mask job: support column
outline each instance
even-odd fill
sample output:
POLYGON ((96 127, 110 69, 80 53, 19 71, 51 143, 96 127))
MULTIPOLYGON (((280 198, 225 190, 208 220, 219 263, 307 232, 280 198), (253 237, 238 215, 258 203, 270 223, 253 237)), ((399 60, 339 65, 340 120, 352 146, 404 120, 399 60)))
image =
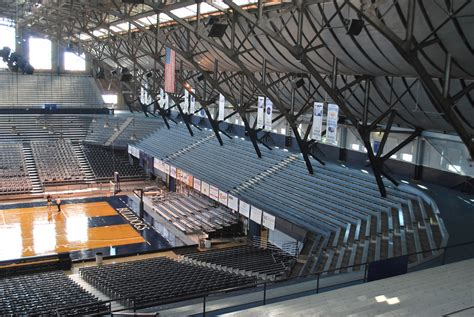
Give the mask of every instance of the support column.
POLYGON ((417 181, 418 181, 422 180, 423 176, 423 164, 424 158, 425 142, 423 138, 424 137, 419 136, 417 139, 416 149, 415 164, 414 176, 413 179, 417 181))

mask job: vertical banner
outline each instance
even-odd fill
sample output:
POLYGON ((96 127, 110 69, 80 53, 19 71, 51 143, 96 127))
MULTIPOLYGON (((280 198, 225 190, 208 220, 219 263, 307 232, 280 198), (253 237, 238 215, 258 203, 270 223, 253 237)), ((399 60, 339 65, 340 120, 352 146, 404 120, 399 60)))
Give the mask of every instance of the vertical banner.
POLYGON ((338 120, 338 113, 339 107, 335 104, 328 104, 327 120, 327 124, 326 139, 328 143, 331 143, 336 144, 337 142, 336 136, 337 132, 338 120))
POLYGON ((248 218, 249 218, 250 214, 250 205, 245 202, 244 203, 241 199, 239 205, 239 213, 244 216, 248 218))
POLYGON ((321 140, 322 128, 323 112, 324 110, 323 105, 325 105, 321 102, 315 102, 314 104, 313 111, 312 130, 312 134, 311 138, 314 140, 319 141, 321 140))
POLYGON ((225 117, 225 97, 221 94, 220 93, 219 100, 219 106, 218 117, 218 121, 223 121, 225 117))
POLYGON ((209 193, 210 193, 209 197, 214 200, 217 201, 219 201, 219 191, 217 187, 210 185, 210 188, 209 193))
POLYGON ((233 210, 237 211, 239 210, 238 208, 239 202, 238 198, 230 194, 228 194, 228 202, 227 206, 233 210))
POLYGON ((159 103, 162 108, 163 108, 165 103, 165 99, 164 92, 162 88, 160 88, 159 98, 160 96, 159 103))
POLYGON ((193 89, 191 89, 192 94, 190 94, 190 101, 189 112, 190 114, 194 114, 195 108, 195 95, 194 97, 195 90, 193 89))
POLYGON ((250 219, 259 224, 261 224, 262 220, 262 210, 258 208, 254 207, 256 206, 251 206, 251 210, 250 219))
POLYGON ((163 164, 164 170, 162 171, 169 175, 170 173, 170 165, 166 163, 163 164))
POLYGON ((225 206, 227 206, 228 200, 228 194, 224 191, 219 190, 219 202, 225 206))
POLYGON ((164 71, 165 73, 165 92, 170 93, 175 93, 176 81, 176 58, 175 51, 168 47, 166 48, 165 63, 164 71))
POLYGON ((169 107, 169 97, 167 93, 166 93, 164 97, 164 104, 163 108, 166 109, 170 108, 169 107))
POLYGON ((265 97, 263 96, 258 96, 258 102, 257 107, 258 105, 257 114, 257 123, 256 128, 259 129, 263 128, 264 122, 264 109, 265 97))
POLYGON ((194 178, 194 185, 193 187, 196 191, 201 192, 201 180, 200 180, 196 178, 194 178))
POLYGON ((265 212, 263 212, 263 214, 262 225, 271 230, 274 230, 275 228, 275 218, 274 216, 269 214, 265 212))
POLYGON ((172 166, 170 166, 170 176, 174 178, 176 178, 177 174, 177 170, 176 167, 172 166))
POLYGON ((209 184, 203 181, 201 181, 201 191, 204 195, 209 196, 209 184))
POLYGON ((265 131, 271 131, 272 129, 272 118, 273 104, 270 98, 266 98, 265 109, 265 131))
POLYGON ((189 91, 186 89, 184 89, 184 100, 183 111, 184 113, 188 113, 189 105, 189 91))
POLYGON ((286 134, 285 139, 285 147, 291 147, 292 145, 292 129, 290 124, 287 120, 285 127, 286 127, 285 130, 286 134))

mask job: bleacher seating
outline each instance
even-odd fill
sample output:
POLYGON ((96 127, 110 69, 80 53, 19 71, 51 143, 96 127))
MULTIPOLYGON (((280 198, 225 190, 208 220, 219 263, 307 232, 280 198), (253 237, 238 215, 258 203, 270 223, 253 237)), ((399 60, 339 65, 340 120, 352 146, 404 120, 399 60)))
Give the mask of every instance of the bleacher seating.
POLYGON ((238 215, 233 213, 228 209, 198 194, 189 195, 177 194, 169 194, 164 197, 156 195, 153 199, 154 209, 160 216, 168 221, 181 231, 188 234, 202 231, 210 233, 230 227, 238 222, 238 215))
POLYGON ((0 316, 49 316, 56 315, 56 310, 67 307, 91 304, 91 306, 84 307, 80 309, 61 311, 62 315, 84 315, 101 311, 106 311, 106 307, 100 303, 98 299, 91 295, 70 279, 63 272, 57 271, 44 273, 23 275, 7 278, 0 278, 0 316))
POLYGON ((246 277, 205 267, 187 264, 164 257, 113 264, 95 267, 86 267, 79 270, 81 277, 98 289, 112 297, 120 297, 133 301, 138 307, 167 300, 176 300, 180 297, 184 298, 211 291, 256 283, 256 277, 246 277))
POLYGON ((5 72, 0 72, 0 103, 0 107, 14 107, 18 106, 31 108, 38 107, 42 107, 46 104, 57 104, 60 108, 73 107, 97 107, 103 105, 102 97, 93 77, 87 76, 42 74, 28 75, 22 75, 17 73, 5 72))
POLYGON ((246 245, 222 249, 215 249, 197 253, 185 254, 182 259, 187 263, 196 264, 220 270, 237 273, 246 276, 255 276, 264 279, 269 279, 273 280, 284 276, 291 268, 293 264, 294 257, 288 254, 267 242, 264 246, 246 245))
POLYGON ((84 173, 81 169, 78 160, 71 143, 69 140, 59 140, 57 141, 37 141, 31 142, 31 147, 38 171, 39 178, 44 185, 51 184, 60 184, 84 181, 84 173))
POLYGON ((129 165, 127 153, 122 150, 113 150, 110 148, 106 148, 102 146, 87 144, 83 144, 81 147, 97 180, 112 179, 116 170, 122 180, 139 179, 144 179, 146 176, 142 168, 136 165, 129 165))
POLYGON ((0 143, 0 194, 6 194, 27 193, 32 190, 32 185, 30 181, 23 157, 22 144, 16 143, 0 143))

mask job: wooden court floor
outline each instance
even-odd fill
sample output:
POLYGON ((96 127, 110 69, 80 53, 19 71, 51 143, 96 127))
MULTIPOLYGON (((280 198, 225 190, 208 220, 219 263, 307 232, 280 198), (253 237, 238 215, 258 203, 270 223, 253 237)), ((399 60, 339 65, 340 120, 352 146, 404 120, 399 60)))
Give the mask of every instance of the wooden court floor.
POLYGON ((62 212, 58 213, 56 206, 49 207, 45 206, 0 210, 0 261, 30 256, 43 255, 62 252, 67 252, 125 245, 145 242, 144 238, 129 224, 121 220, 121 216, 108 203, 104 202, 97 202, 66 204, 62 206, 62 212))

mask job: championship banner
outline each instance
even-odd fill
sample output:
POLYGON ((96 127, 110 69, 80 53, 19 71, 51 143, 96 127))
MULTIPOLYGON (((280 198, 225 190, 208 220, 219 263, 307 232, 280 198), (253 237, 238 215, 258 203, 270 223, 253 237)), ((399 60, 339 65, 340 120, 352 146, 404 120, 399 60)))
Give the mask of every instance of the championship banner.
POLYGON ((337 142, 336 136, 337 132, 338 120, 338 111, 339 109, 338 105, 334 104, 328 104, 327 121, 326 139, 328 143, 331 143, 336 144, 337 142))
POLYGON ((257 123, 256 128, 259 129, 263 128, 264 122, 264 109, 265 97, 263 96, 258 96, 257 121, 257 123))
POLYGON ((183 171, 184 175, 183 174, 184 179, 183 182, 190 187, 193 187, 193 176, 190 174, 184 173, 183 171))
POLYGON ((210 192, 209 194, 209 184, 203 181, 201 183, 201 191, 204 195, 209 196, 210 192))
POLYGON ((162 171, 169 175, 170 173, 170 165, 166 163, 163 164, 164 170, 162 171))
POLYGON ((184 113, 188 113, 189 105, 189 91, 186 89, 184 89, 184 102, 183 111, 184 113))
POLYGON ((233 210, 237 211, 239 210, 238 208, 239 202, 238 198, 230 194, 228 194, 228 201, 227 206, 233 210))
POLYGON ((201 180, 200 180, 196 178, 194 178, 194 184, 193 188, 198 191, 201 192, 201 180))
POLYGON ((228 196, 226 192, 219 190, 219 202, 225 206, 227 206, 228 200, 228 196))
POLYGON ((212 199, 216 201, 219 201, 219 189, 216 187, 211 185, 210 187, 209 196, 212 199))
POLYGON ((262 225, 271 230, 274 230, 275 228, 275 217, 272 215, 265 212, 263 212, 263 218, 262 225))
POLYGON ((262 210, 258 208, 254 207, 256 206, 251 206, 251 210, 250 219, 255 222, 259 224, 261 224, 262 220, 262 210))
POLYGON ((225 97, 221 94, 220 93, 219 100, 219 104, 218 119, 216 120, 220 121, 223 121, 225 117, 225 97))
POLYGON ((170 166, 170 176, 174 178, 176 178, 176 176, 177 172, 176 167, 172 166, 170 166))
POLYGON ((313 111, 312 132, 312 137, 310 137, 314 140, 319 141, 321 140, 322 128, 323 112, 324 110, 323 105, 325 105, 321 102, 315 102, 314 105, 313 111))
POLYGON ((164 169, 163 162, 160 160, 156 158, 154 158, 154 168, 160 171, 164 171, 164 169))
POLYGON ((191 89, 192 94, 190 94, 190 101, 189 112, 190 114, 194 114, 195 108, 195 96, 193 95, 195 91, 194 89, 191 89))
POLYGON ((239 208, 239 213, 244 216, 248 218, 249 218, 250 212, 250 205, 246 203, 241 200, 240 199, 239 208))
POLYGON ((264 130, 267 131, 271 131, 272 129, 272 118, 273 104, 269 97, 266 99, 265 110, 265 125, 264 130))
POLYGON ((128 153, 133 156, 137 158, 139 158, 140 152, 137 148, 131 145, 128 145, 128 153))

